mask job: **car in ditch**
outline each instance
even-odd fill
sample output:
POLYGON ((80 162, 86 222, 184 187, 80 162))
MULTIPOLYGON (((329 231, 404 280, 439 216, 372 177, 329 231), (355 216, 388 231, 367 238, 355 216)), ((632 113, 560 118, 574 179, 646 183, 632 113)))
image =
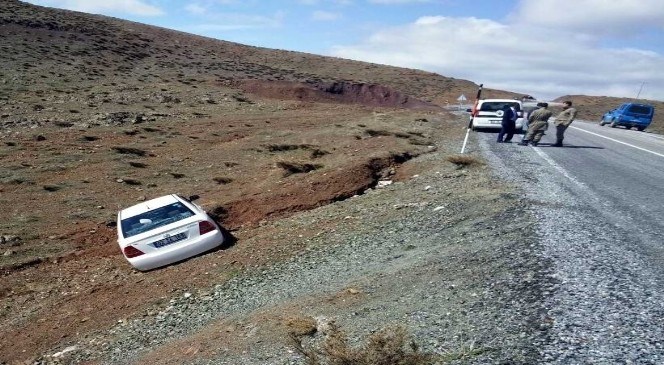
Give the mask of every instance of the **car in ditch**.
POLYGON ((119 211, 117 217, 117 229, 118 243, 124 256, 133 267, 141 271, 146 271, 184 260, 218 247, 224 243, 225 238, 222 227, 199 206, 192 202, 198 196, 193 196, 187 199, 175 194, 171 194, 146 201, 119 211))
POLYGON ((619 126, 623 126, 629 129, 634 127, 641 131, 647 128, 651 123, 654 115, 654 106, 648 104, 634 103, 624 103, 619 107, 608 112, 603 115, 599 123, 601 127, 607 124, 614 128, 619 126))
POLYGON ((487 129, 501 129, 501 125, 503 114, 503 109, 506 105, 515 109, 517 113, 517 118, 515 124, 517 131, 522 131, 524 124, 524 114, 522 101, 517 99, 482 99, 484 100, 479 100, 473 117, 472 130, 487 129))

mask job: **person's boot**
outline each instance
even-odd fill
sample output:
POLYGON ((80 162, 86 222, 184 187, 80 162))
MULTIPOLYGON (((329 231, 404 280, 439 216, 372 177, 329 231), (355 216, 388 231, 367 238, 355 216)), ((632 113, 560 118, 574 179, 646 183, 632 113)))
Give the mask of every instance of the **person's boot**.
POLYGON ((557 141, 556 143, 551 146, 555 147, 563 147, 562 141, 557 141))
POLYGON ((537 141, 533 141, 531 142, 532 146, 538 146, 539 142, 537 141))
POLYGON ((521 146, 528 146, 529 142, 529 140, 524 139, 518 144, 521 146))

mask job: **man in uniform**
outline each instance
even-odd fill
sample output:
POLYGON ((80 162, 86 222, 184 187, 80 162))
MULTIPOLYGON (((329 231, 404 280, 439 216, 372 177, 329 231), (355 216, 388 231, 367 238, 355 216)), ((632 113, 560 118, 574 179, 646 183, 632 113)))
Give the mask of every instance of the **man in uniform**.
POLYGON ((526 146, 531 142, 533 146, 537 146, 543 135, 545 130, 548 128, 548 120, 553 114, 548 108, 548 103, 539 103, 536 105, 540 108, 531 113, 528 118, 529 127, 525 138, 521 141, 520 145, 526 146))
POLYGON ((515 110, 507 104, 505 104, 502 109, 503 114, 501 124, 501 129, 498 135, 497 140, 498 143, 509 143, 513 137, 515 132, 515 122, 517 118, 517 114, 515 110))
POLYGON ((563 111, 556 116, 554 123, 556 127, 556 137, 557 139, 555 144, 552 145, 555 147, 562 147, 563 145, 564 133, 565 131, 573 121, 575 119, 577 112, 575 108, 572 108, 572 101, 563 101, 563 111))

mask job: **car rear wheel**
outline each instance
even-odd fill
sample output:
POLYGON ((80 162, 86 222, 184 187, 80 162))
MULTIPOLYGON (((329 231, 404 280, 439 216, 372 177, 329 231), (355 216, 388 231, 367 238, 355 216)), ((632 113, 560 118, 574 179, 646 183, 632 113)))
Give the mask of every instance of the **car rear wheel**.
POLYGON ((645 129, 645 127, 641 126, 637 126, 637 130, 640 131, 644 131, 645 129))

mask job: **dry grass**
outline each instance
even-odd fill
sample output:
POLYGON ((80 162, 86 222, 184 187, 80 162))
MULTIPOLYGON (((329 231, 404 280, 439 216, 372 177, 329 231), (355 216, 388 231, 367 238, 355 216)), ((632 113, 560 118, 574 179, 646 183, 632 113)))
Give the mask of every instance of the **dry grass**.
POLYGON ((475 156, 459 154, 454 155, 446 156, 446 160, 458 166, 462 167, 475 165, 479 165, 483 164, 483 161, 475 156))
POLYGON ((420 352, 416 343, 410 339, 405 329, 401 327, 384 329, 370 336, 364 344, 358 347, 351 347, 347 337, 338 327, 332 325, 326 338, 315 348, 306 348, 300 339, 294 336, 296 351, 304 357, 307 365, 425 365, 434 364, 437 360, 436 355, 420 352))
POLYGON ((276 165, 284 170, 284 177, 291 176, 289 175, 301 173, 307 173, 321 168, 324 166, 319 164, 299 163, 282 162, 278 162, 276 165))
POLYGON ((115 146, 111 148, 119 154, 129 154, 138 156, 142 156, 146 155, 147 151, 140 149, 131 147, 115 146))
POLYGON ((289 333, 296 338, 303 336, 310 336, 317 332, 317 324, 315 319, 311 317, 303 317, 299 316, 297 317, 290 317, 285 320, 285 325, 288 329, 289 333))
POLYGON ((224 185, 231 183, 233 180, 233 179, 225 177, 214 177, 213 179, 217 184, 224 185))

